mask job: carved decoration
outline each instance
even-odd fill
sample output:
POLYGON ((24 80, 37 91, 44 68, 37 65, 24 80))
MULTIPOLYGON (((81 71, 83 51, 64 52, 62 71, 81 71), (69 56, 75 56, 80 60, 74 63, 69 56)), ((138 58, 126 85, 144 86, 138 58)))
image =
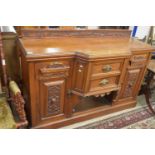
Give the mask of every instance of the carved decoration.
POLYGON ((126 38, 130 38, 131 31, 127 30, 119 31, 121 30, 103 30, 105 29, 99 30, 84 30, 86 31, 78 30, 45 30, 37 29, 29 30, 31 29, 24 30, 23 28, 22 33, 22 37, 26 37, 39 38, 44 38, 49 37, 53 38, 54 37, 113 37, 118 38, 122 37, 126 38))
POLYGON ((18 126, 19 127, 21 127, 29 125, 28 124, 27 117, 26 119, 26 114, 24 108, 25 101, 24 100, 20 92, 19 92, 15 94, 11 94, 13 103, 16 111, 18 115, 20 123, 19 121, 18 126))
POLYGON ((47 79, 52 78, 66 77, 70 74, 68 72, 70 67, 67 65, 62 64, 58 62, 53 62, 55 63, 50 64, 45 67, 40 69, 41 77, 40 75, 39 80, 47 79))
POLYGON ((135 68, 133 67, 137 68, 135 67, 140 68, 141 68, 145 66, 146 64, 146 62, 134 61, 131 62, 131 67, 135 68))
POLYGON ((139 70, 135 72, 130 71, 132 72, 129 71, 128 74, 127 81, 128 81, 125 88, 123 95, 123 97, 128 97, 132 96, 132 91, 136 83, 137 77, 139 73, 139 70))
POLYGON ((58 62, 54 62, 54 63, 49 64, 45 67, 40 69, 40 71, 43 75, 43 73, 47 73, 51 72, 55 70, 68 70, 70 67, 67 65, 62 64, 58 62))
POLYGON ((135 55, 137 56, 133 56, 130 62, 131 67, 144 67, 146 64, 147 59, 147 55, 135 55))
POLYGON ((67 77, 69 75, 68 72, 63 72, 59 73, 55 73, 45 74, 44 75, 39 77, 39 80, 45 80, 49 79, 54 78, 67 77))
POLYGON ((48 114, 57 114, 61 112, 60 101, 61 87, 60 85, 57 85, 53 86, 49 86, 48 89, 48 108, 47 106, 48 110, 47 108, 48 114))
POLYGON ((136 55, 132 57, 132 60, 135 61, 142 61, 140 62, 145 61, 147 60, 147 55, 136 55))

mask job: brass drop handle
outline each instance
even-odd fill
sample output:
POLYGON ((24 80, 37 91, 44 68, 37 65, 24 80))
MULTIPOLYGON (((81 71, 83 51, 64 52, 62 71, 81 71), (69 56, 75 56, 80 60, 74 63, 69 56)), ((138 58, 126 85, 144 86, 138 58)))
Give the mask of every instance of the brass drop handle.
POLYGON ((104 72, 108 72, 112 70, 112 66, 108 65, 107 65, 103 67, 102 70, 104 72))
POLYGON ((108 79, 104 79, 98 84, 101 86, 107 85, 109 82, 109 80, 108 79))

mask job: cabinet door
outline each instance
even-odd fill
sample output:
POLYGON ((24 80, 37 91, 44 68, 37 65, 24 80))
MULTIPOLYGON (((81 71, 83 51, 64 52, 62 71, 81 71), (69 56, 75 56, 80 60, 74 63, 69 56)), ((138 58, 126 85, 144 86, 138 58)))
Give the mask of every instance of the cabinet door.
POLYGON ((64 111, 64 101, 65 85, 65 80, 60 80, 56 81, 40 81, 40 90, 39 94, 40 98, 40 103, 41 119, 44 119, 54 115, 62 114, 64 111))
POLYGON ((136 95, 134 93, 135 91, 138 87, 138 81, 140 76, 141 70, 139 69, 135 69, 133 70, 129 70, 127 71, 125 79, 126 83, 124 89, 123 88, 122 98, 132 97, 136 95))
POLYGON ((38 106, 37 108, 39 112, 38 122, 40 123, 40 121, 55 121, 53 120, 58 119, 63 116, 64 116, 64 109, 66 97, 65 98, 67 86, 68 82, 69 70, 70 69, 69 62, 61 61, 51 62, 37 63, 35 66, 36 73, 36 77, 38 82, 36 90, 38 90, 37 95, 38 93, 37 103, 38 101, 38 106))
POLYGON ((121 97, 120 97, 121 99, 126 98, 133 98, 135 99, 138 94, 139 90, 141 86, 142 80, 143 80, 146 68, 147 65, 150 57, 150 54, 148 53, 139 53, 141 54, 136 54, 132 56, 129 62, 130 62, 126 72, 124 83, 123 82, 121 93, 121 97))

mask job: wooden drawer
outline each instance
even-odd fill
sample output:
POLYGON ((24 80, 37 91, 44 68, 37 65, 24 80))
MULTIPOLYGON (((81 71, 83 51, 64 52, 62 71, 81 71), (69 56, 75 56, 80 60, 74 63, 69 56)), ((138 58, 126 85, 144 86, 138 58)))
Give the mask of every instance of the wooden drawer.
POLYGON ((123 60, 121 59, 119 60, 104 61, 96 62, 98 63, 93 63, 92 68, 92 77, 101 76, 103 76, 109 74, 120 74, 122 68, 123 62, 123 60))
POLYGON ((106 88, 108 92, 111 88, 118 88, 119 83, 124 62, 124 59, 112 59, 114 60, 110 60, 106 61, 104 60, 97 62, 89 63, 82 60, 76 60, 74 68, 73 88, 74 92, 78 92, 78 93, 87 95, 89 94, 96 93, 95 91, 101 90, 102 91, 106 88), (105 68, 107 67, 108 69, 109 65, 111 69, 107 71, 105 68), (105 84, 101 84, 101 80, 103 83, 105 84))
POLYGON ((134 55, 132 56, 131 61, 141 61, 142 62, 147 60, 148 58, 148 54, 141 54, 139 55, 134 55))
POLYGON ((95 91, 99 90, 106 89, 113 87, 118 87, 119 80, 119 76, 111 76, 113 77, 102 78, 95 80, 91 80, 90 83, 90 91, 95 91))
POLYGON ((47 62, 43 62, 37 63, 35 64, 35 68, 36 76, 40 78, 57 78, 61 77, 68 76, 70 67, 70 61, 51 61, 47 62))
POLYGON ((142 54, 138 55, 133 55, 130 61, 130 67, 135 68, 139 68, 140 66, 140 68, 145 66, 147 62, 149 55, 147 54, 142 54))

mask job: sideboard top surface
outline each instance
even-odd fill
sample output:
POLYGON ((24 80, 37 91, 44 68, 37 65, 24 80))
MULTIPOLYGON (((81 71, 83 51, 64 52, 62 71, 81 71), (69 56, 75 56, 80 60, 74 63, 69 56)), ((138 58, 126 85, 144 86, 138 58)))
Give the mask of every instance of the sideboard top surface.
POLYGON ((118 56, 122 56, 131 55, 132 50, 133 51, 151 51, 155 50, 154 48, 147 44, 137 40, 136 39, 120 38, 109 39, 105 38, 88 38, 68 37, 60 37, 56 38, 44 38, 40 39, 32 38, 25 38, 21 39, 21 43, 24 48, 25 56, 28 58, 48 57, 52 56, 77 55, 82 56, 88 58, 105 57, 118 56))

